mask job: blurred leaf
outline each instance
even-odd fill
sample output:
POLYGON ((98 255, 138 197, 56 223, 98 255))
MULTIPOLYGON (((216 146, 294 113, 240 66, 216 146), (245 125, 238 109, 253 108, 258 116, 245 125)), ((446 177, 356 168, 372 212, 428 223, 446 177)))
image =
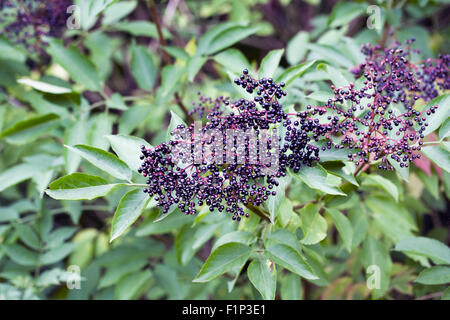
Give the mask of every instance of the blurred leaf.
MULTIPOLYGON (((111 27, 117 30, 126 32, 131 34, 134 36, 143 36, 157 39, 158 35, 156 27, 153 22, 145 21, 141 21, 131 21, 115 23, 111 27)), ((170 32, 163 28, 162 31, 165 39, 171 39, 171 35, 170 32)))
POLYGON ((332 11, 328 19, 328 25, 333 28, 338 27, 344 25, 348 23, 357 17, 363 14, 367 6, 362 3, 348 2, 340 2, 334 6, 332 11))
POLYGON ((272 50, 262 59, 260 67, 258 71, 258 77, 261 79, 265 77, 266 78, 272 78, 275 72, 279 65, 281 59, 284 53, 284 49, 279 49, 275 50, 272 50))
POLYGON ((380 298, 388 290, 389 286, 390 278, 390 274, 392 266, 392 262, 389 253, 388 249, 378 240, 372 237, 368 237, 364 242, 363 246, 362 257, 362 263, 366 269, 366 273, 373 272, 374 274, 370 275, 371 279, 375 279, 374 287, 370 289, 372 289, 372 296, 376 299, 380 298), (377 281, 379 278, 379 288, 375 287, 378 285, 377 281))
POLYGON ((131 57, 130 65, 132 74, 137 83, 140 88, 147 91, 151 91, 154 85, 157 73, 157 69, 153 61, 153 59, 146 47, 139 45, 132 45, 130 49, 130 53, 131 57))
POLYGON ((450 267, 446 266, 434 266, 432 267, 424 270, 420 273, 418 278, 417 278, 416 282, 423 284, 430 285, 434 285, 445 284, 450 283, 450 267))
POLYGON ((119 300, 128 300, 137 299, 144 292, 146 287, 148 287, 150 280, 153 274, 148 270, 132 273, 122 278, 119 282, 115 288, 115 298, 119 300))
POLYGON ((345 245, 346 249, 350 252, 351 252, 353 236, 353 229, 352 225, 346 216, 339 211, 333 208, 327 208, 325 212, 330 216, 338 231, 345 245))
POLYGON ((26 85, 31 87, 39 91, 54 94, 64 94, 72 92, 72 90, 68 88, 54 85, 46 82, 33 80, 28 78, 22 78, 17 80, 18 83, 26 85))
MULTIPOLYGON (((106 113, 101 113, 92 117, 92 125, 90 133, 90 145, 97 148, 105 150, 109 150, 109 140, 105 137, 112 133, 114 123, 114 119, 106 113)), ((76 144, 83 144, 83 142, 77 142, 76 144)))
POLYGON ((300 210, 300 216, 302 223, 302 229, 304 236, 301 242, 308 245, 317 243, 321 241, 326 237, 327 233, 327 224, 326 220, 322 217, 318 211, 318 207, 313 204, 308 204, 300 210))
POLYGON ((219 53, 214 56, 214 60, 220 64, 225 67, 225 69, 230 71, 238 76, 243 70, 243 69, 248 68, 250 64, 247 59, 242 53, 242 52, 235 48, 231 48, 226 50, 219 53))
POLYGON ((437 240, 429 238, 423 237, 412 237, 403 239, 398 242, 395 247, 395 251, 403 251, 401 252, 427 257, 433 260, 437 264, 450 264, 450 248, 441 242, 437 240))
POLYGON ((306 45, 310 41, 309 33, 305 31, 299 31, 288 43, 286 49, 286 58, 290 65, 298 64, 304 57, 308 49, 306 45))
MULTIPOLYGON (((71 146, 73 145, 86 143, 87 137, 87 133, 88 127, 87 129, 86 121, 81 119, 72 123, 66 130, 64 136, 64 143, 71 146)), ((67 149, 64 149, 63 152, 65 160, 65 166, 66 170, 69 174, 75 172, 78 168, 81 161, 81 157, 78 154, 67 149)))
POLYGON ((442 147, 438 146, 429 146, 427 147, 422 147, 421 151, 432 161, 441 168, 450 173, 450 160, 449 156, 450 152, 442 147))
POLYGON ((377 175, 367 175, 362 184, 365 185, 376 186, 381 188, 385 190, 387 194, 388 194, 393 197, 393 199, 397 202, 399 201, 398 196, 399 198, 399 193, 397 188, 396 185, 389 180, 381 176, 377 175))
POLYGON ((450 110, 447 105, 450 105, 450 94, 444 94, 435 98, 431 101, 426 104, 423 108, 423 110, 427 110, 434 106, 439 107, 429 116, 425 114, 426 119, 428 125, 423 133, 426 136, 440 127, 442 123, 450 117, 450 110))
POLYGON ((113 4, 104 10, 102 22, 103 25, 108 25, 113 24, 130 14, 132 12, 133 12, 137 5, 137 1, 120 1, 118 2, 113 4))
POLYGON ((311 67, 316 63, 316 59, 311 61, 302 63, 291 67, 287 69, 276 78, 276 82, 278 83, 283 82, 287 85, 291 83, 296 79, 300 77, 309 71, 311 71, 311 67))
POLYGON ((233 22, 226 22, 218 25, 208 30, 205 34, 200 37, 196 54, 199 55, 209 55, 213 54, 230 46, 238 42, 259 31, 259 27, 250 27, 246 24, 233 22))
POLYGON ((88 89, 94 91, 100 91, 103 86, 102 82, 93 63, 87 59, 85 55, 82 55, 76 47, 72 45, 66 49, 60 40, 49 38, 49 47, 47 50, 54 60, 64 68, 70 75, 73 80, 78 83, 84 85, 88 89))
POLYGON ((38 254, 17 244, 13 244, 11 245, 7 245, 3 246, 6 253, 12 260, 20 265, 25 266, 35 266, 38 262, 38 254))
POLYGON ((55 114, 48 114, 39 116, 35 116, 28 119, 17 122, 13 125, 0 133, 0 139, 5 139, 8 143, 15 144, 25 144, 34 141, 42 135, 49 132, 57 126, 59 117, 55 114))

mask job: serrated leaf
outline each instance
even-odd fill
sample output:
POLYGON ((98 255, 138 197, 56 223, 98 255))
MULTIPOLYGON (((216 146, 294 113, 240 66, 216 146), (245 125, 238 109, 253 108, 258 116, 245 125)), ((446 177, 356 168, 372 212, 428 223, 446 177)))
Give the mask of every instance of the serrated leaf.
POLYGON ((433 162, 441 168, 446 171, 450 173, 450 152, 442 147, 440 146, 430 146, 426 147, 422 147, 421 151, 433 162))
POLYGON ((260 67, 258 71, 258 76, 260 79, 265 77, 266 78, 272 78, 277 68, 284 53, 284 49, 276 49, 278 50, 273 50, 268 53, 263 59, 261 63, 260 67))
POLYGON ((121 199, 117 208, 114 215, 112 222, 110 241, 111 242, 115 239, 123 234, 127 229, 130 226, 135 222, 142 212, 146 207, 150 199, 147 193, 145 193, 140 189, 136 189, 126 193, 121 199))
POLYGON ((258 259, 252 261, 249 266, 247 270, 248 277, 250 281, 260 293, 264 300, 273 300, 275 297, 277 275, 275 265, 272 260, 266 259, 262 260, 258 259))
POLYGON ((303 278, 312 280, 319 278, 315 275, 314 275, 309 265, 305 261, 298 251, 286 245, 282 244, 277 244, 266 248, 266 252, 269 256, 275 263, 292 272, 297 274, 303 278))
POLYGON ((450 94, 444 94, 434 99, 426 104, 423 108, 423 110, 427 110, 434 106, 438 106, 434 113, 431 113, 430 116, 424 114, 426 118, 428 125, 423 133, 425 136, 436 130, 445 121, 450 117, 450 107, 449 109, 450 101, 450 94))
POLYGON ((327 173, 325 169, 319 165, 313 167, 309 167, 305 165, 302 166, 297 174, 294 173, 293 175, 303 181, 307 185, 312 188, 323 192, 328 194, 341 195, 347 196, 341 191, 338 186, 330 185, 327 179, 327 173))
POLYGON ((250 255, 251 251, 250 247, 244 244, 233 242, 227 243, 219 247, 212 252, 202 267, 200 271, 194 279, 193 282, 207 282, 228 271, 234 268, 242 266, 248 259, 250 255))
POLYGON ((85 145, 76 145, 72 147, 66 145, 65 147, 72 151, 76 152, 82 157, 100 169, 119 179, 131 181, 132 172, 125 162, 119 159, 114 155, 104 150, 89 146, 85 145))
POLYGON ((120 135, 109 135, 105 137, 109 140, 109 141, 114 152, 118 155, 119 159, 123 161, 133 170, 137 170, 140 166, 142 162, 139 158, 142 154, 141 149, 142 144, 147 148, 153 147, 146 141, 140 138, 134 136, 120 135))
POLYGON ((73 173, 53 181, 45 191, 50 197, 60 200, 90 200, 104 196, 122 184, 108 184, 107 181, 100 177, 81 173, 73 173))

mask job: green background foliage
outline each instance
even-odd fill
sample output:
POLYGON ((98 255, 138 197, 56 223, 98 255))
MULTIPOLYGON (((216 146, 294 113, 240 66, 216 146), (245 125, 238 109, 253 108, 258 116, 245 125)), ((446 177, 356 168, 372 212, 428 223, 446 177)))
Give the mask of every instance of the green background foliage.
MULTIPOLYGON (((399 41, 416 37, 416 48, 422 51, 411 58, 416 61, 449 51, 448 3, 444 1, 314 1, 266 0, 160 1, 80 1, 74 2, 81 7, 80 29, 66 31, 61 39, 47 38, 43 56, 36 56, 4 37, 0 41, 0 299, 441 299, 450 299, 450 249, 448 200, 450 196, 449 130, 450 97, 444 92, 429 105, 440 105, 427 130, 429 145, 423 148, 424 157, 418 165, 395 171, 380 172, 375 165, 355 178, 355 167, 341 150, 329 150, 321 156, 321 163, 313 167, 303 167, 298 174, 289 175, 265 207, 270 216, 267 221, 254 214, 239 223, 233 222, 229 216, 203 208, 194 216, 185 216, 176 209, 163 216, 154 201, 141 191, 146 180, 137 173, 141 145, 154 146, 167 140, 169 132, 179 124, 191 121, 186 113, 199 90, 207 96, 245 97, 246 93, 232 85, 232 80, 246 67, 253 74, 286 82, 288 95, 281 101, 286 109, 299 111, 309 104, 320 104, 333 95, 329 85, 343 86, 355 80, 349 70, 363 61, 360 44, 389 42, 389 29, 399 41), (380 29, 367 29, 367 6, 378 5, 382 22, 380 29), (69 290, 65 283, 71 279, 70 265, 81 269, 81 288, 69 290), (379 267, 379 287, 368 288, 373 264, 379 267), (148 5, 160 13, 158 24, 148 5), (163 38, 158 35, 159 24, 163 38)), ((419 101, 420 109, 426 109, 425 103, 419 101)))

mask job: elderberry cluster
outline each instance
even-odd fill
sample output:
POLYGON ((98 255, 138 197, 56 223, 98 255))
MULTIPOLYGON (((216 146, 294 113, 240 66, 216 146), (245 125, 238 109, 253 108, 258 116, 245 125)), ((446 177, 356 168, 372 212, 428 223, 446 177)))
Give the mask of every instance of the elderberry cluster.
MULTIPOLYGON (((348 159, 359 164, 380 160, 378 167, 385 170, 394 168, 390 162, 395 161, 402 167, 408 167, 411 161, 421 156, 418 152, 423 144, 424 132, 428 125, 425 115, 435 113, 437 106, 433 106, 429 110, 419 111, 414 108, 416 101, 422 99, 426 102, 437 96, 437 86, 444 89, 448 87, 450 83, 448 77, 448 55, 439 57, 438 62, 419 65, 411 63, 408 58, 412 52, 411 48, 403 49, 398 42, 392 47, 383 50, 380 46, 363 45, 362 52, 367 56, 366 61, 353 70, 355 76, 363 76, 363 84, 358 88, 351 82, 349 86, 338 88, 332 87, 335 96, 324 105, 327 112, 327 120, 331 123, 332 130, 326 135, 336 148, 345 148, 349 150, 348 159)), ((406 43, 411 44, 414 38, 406 43)))
POLYGON ((72 5, 72 1, 68 0, 0 0, 0 31, 13 43, 18 44, 22 44, 28 51, 41 54, 43 52, 41 47, 43 43, 41 37, 46 35, 56 37, 60 36, 70 15, 67 11, 67 8, 72 5))
POLYGON ((275 189, 279 184, 279 178, 285 176, 288 166, 297 172, 303 164, 311 166, 313 161, 319 160, 319 148, 308 143, 324 135, 330 129, 309 117, 317 112, 315 110, 290 114, 284 112, 281 103, 277 100, 287 94, 283 91, 284 83, 277 83, 271 78, 253 79, 247 70, 234 82, 254 95, 253 99, 238 99, 233 101, 225 96, 213 100, 202 95, 191 114, 197 113, 201 117, 205 116, 206 122, 199 129, 196 122, 188 126, 180 125, 171 132, 171 140, 151 149, 142 148, 142 165, 138 170, 147 180, 148 187, 143 190, 156 200, 165 214, 176 206, 185 214, 195 214, 199 206, 207 205, 211 212, 216 209, 220 212, 224 211, 231 214, 233 220, 240 221, 243 216, 249 217, 244 211, 244 207, 249 205, 260 206, 271 196, 277 195, 275 189), (282 126, 287 133, 282 137, 277 134, 282 126))

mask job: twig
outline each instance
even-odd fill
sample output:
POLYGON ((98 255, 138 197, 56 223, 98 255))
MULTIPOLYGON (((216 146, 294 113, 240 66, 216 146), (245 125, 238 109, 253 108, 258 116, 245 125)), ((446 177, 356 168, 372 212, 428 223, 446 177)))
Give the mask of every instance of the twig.
MULTIPOLYGON (((162 31, 161 24, 159 19, 159 15, 157 9, 153 0, 146 0, 150 11, 150 15, 151 15, 156 27, 159 39, 160 46, 162 46, 163 58, 165 64, 171 64, 171 57, 164 48, 167 44, 162 31)), ((183 103, 181 98, 177 92, 174 95, 176 102, 181 109, 184 114, 189 122, 193 122, 193 119, 186 107, 183 103)))
POLYGON ((441 297, 443 293, 441 292, 434 292, 436 293, 432 293, 415 299, 416 300, 426 300, 438 297, 441 297))

